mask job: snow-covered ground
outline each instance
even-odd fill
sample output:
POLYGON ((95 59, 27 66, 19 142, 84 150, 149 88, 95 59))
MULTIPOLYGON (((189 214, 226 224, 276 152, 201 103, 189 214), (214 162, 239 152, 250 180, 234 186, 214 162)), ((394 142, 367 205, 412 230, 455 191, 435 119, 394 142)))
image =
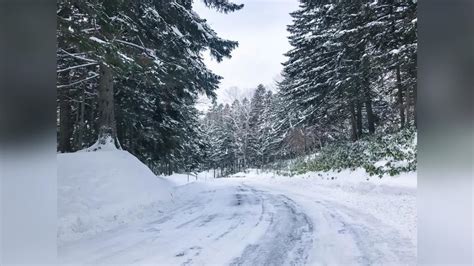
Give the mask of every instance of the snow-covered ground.
POLYGON ((139 220, 162 201, 171 201, 172 184, 165 179, 155 176, 148 167, 144 165, 135 157, 127 152, 112 149, 98 152, 80 152, 57 155, 58 169, 58 240, 59 244, 97 234, 123 224, 127 224, 135 220, 139 220))
POLYGON ((141 168, 134 157, 127 153, 115 151, 110 154, 106 152, 60 155, 59 161, 60 167, 60 201, 66 200, 67 186, 74 196, 66 203, 60 203, 60 239, 59 256, 62 263, 178 265, 224 265, 228 264, 249 265, 347 265, 416 264, 416 174, 407 174, 397 177, 367 178, 363 171, 332 173, 313 173, 290 178, 252 170, 229 178, 213 179, 212 171, 195 176, 175 175, 162 179, 151 176, 150 172, 143 170, 145 177, 129 171, 141 168), (88 234, 78 233, 71 229, 73 217, 93 217, 90 222, 100 221, 103 230, 95 230, 93 225, 86 226, 88 234), (112 187, 121 187, 121 179, 128 181, 119 194, 102 196, 97 193, 108 189, 98 184, 105 183, 112 187), (85 162, 96 161, 96 165, 89 166, 87 171, 80 167, 74 168, 70 165, 77 155, 85 162), (110 222, 109 217, 115 212, 119 213, 121 222, 110 222), (75 181, 76 172, 87 181, 87 185, 78 190, 77 185, 84 186, 84 181, 75 181), (102 216, 102 211, 90 207, 98 204, 109 211, 102 216), (123 159, 120 166, 99 162, 119 160, 123 159), (142 206, 138 210, 124 208, 122 212, 119 206, 138 206, 142 206), (92 168, 104 169, 99 176, 92 172, 92 168), (134 185, 132 180, 141 180, 145 186, 134 185), (143 197, 145 192, 150 192, 157 198, 143 197), (133 162, 133 166, 127 166, 126 161, 133 162), (89 199, 89 195, 95 195, 96 199, 89 199), (133 179, 124 176, 133 175, 133 179), (123 168, 132 169, 127 172, 123 168))

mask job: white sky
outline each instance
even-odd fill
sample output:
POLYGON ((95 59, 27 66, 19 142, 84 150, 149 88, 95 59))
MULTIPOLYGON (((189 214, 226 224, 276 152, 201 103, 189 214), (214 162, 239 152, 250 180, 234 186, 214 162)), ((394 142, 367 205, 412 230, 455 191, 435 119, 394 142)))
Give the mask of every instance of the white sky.
POLYGON ((286 26, 292 23, 289 13, 298 9, 298 0, 232 0, 236 3, 245 3, 244 8, 233 13, 223 14, 207 8, 198 0, 195 4, 195 11, 203 18, 207 19, 208 23, 221 37, 239 42, 239 47, 232 52, 232 58, 219 63, 206 56, 205 61, 209 68, 215 73, 224 77, 217 92, 218 102, 229 103, 238 98, 249 97, 257 85, 261 83, 274 89, 275 80, 279 78, 282 68, 281 63, 286 60, 284 55, 291 47, 288 42, 286 26))

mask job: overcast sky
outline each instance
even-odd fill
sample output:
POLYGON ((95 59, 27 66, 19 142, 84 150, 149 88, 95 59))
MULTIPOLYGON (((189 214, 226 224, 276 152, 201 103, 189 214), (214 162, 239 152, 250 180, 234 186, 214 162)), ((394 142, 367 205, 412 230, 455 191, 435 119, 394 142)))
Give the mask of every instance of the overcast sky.
POLYGON ((206 8, 200 1, 196 1, 195 10, 201 17, 207 19, 209 25, 217 32, 220 37, 238 41, 240 46, 232 52, 232 59, 226 59, 222 62, 218 63, 206 56, 205 60, 207 65, 215 73, 224 77, 217 92, 219 102, 230 102, 237 98, 250 95, 251 90, 261 83, 270 87, 274 87, 274 82, 279 76, 282 69, 281 63, 286 60, 284 54, 291 48, 288 42, 286 26, 292 22, 289 13, 298 9, 298 0, 234 0, 235 3, 245 3, 244 8, 233 13, 225 14, 219 13, 214 10, 206 8))

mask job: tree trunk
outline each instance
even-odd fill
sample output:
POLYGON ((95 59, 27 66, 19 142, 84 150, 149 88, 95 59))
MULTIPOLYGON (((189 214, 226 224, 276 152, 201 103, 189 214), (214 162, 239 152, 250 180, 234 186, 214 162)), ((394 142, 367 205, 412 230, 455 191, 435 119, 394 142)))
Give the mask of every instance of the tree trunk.
POLYGON ((307 146, 306 131, 304 127, 300 129, 302 134, 304 147, 304 155, 308 154, 307 153, 307 146))
POLYGON ((365 104, 367 115, 368 126, 369 134, 374 134, 375 132, 375 120, 372 107, 372 103, 371 98, 367 98, 365 102, 365 104))
POLYGON ((71 152, 72 123, 71 118, 71 103, 67 94, 70 91, 66 88, 62 88, 59 92, 59 99, 60 117, 59 121, 60 123, 59 130, 60 128, 59 137, 59 146, 58 148, 60 152, 71 152))
POLYGON ((357 137, 359 140, 362 136, 363 131, 362 114, 362 104, 360 100, 357 100, 357 104, 356 108, 357 112, 356 114, 357 120, 357 137))
POLYGON ((367 116, 369 134, 371 134, 375 133, 375 118, 373 112, 372 106, 372 102, 370 84, 370 76, 369 78, 370 71, 369 66, 369 62, 368 58, 364 58, 363 64, 364 70, 364 85, 363 83, 364 92, 365 104, 367 116))
POLYGON ((133 127, 131 123, 130 122, 127 126, 127 130, 126 134, 128 137, 128 146, 126 147, 129 151, 133 151, 134 149, 134 138, 133 127))
POLYGON ((118 146, 117 140, 114 107, 113 74, 112 76, 112 71, 109 66, 104 63, 103 62, 100 66, 99 97, 99 132, 98 141, 99 145, 104 145, 108 142, 112 142, 116 146, 118 146))
POLYGON ((79 100, 78 103, 76 114, 77 114, 76 122, 77 126, 76 130, 74 132, 74 136, 75 140, 73 144, 74 144, 72 148, 74 150, 79 150, 84 148, 85 147, 84 138, 85 133, 87 129, 86 128, 85 122, 86 110, 86 88, 82 88, 82 92, 79 100))
POLYGON ((351 122, 351 139, 352 141, 356 141, 358 139, 357 136, 357 127, 356 118, 356 114, 355 110, 354 105, 353 103, 350 104, 351 122))
POLYGON ((78 136, 77 134, 78 142, 78 148, 80 149, 84 148, 84 139, 85 119, 85 90, 83 90, 82 99, 81 97, 80 108, 79 124, 78 136))
POLYGON ((412 92, 407 88, 405 92, 405 120, 406 126, 408 126, 410 125, 411 117, 411 112, 412 98, 412 92))
POLYGON ((413 108, 414 122, 414 126, 417 127, 417 88, 415 85, 413 92, 413 108))
POLYGON ((398 65, 396 68, 396 80, 398 91, 398 101, 400 117, 400 123, 402 129, 405 125, 405 118, 403 94, 403 87, 401 81, 400 67, 398 65))

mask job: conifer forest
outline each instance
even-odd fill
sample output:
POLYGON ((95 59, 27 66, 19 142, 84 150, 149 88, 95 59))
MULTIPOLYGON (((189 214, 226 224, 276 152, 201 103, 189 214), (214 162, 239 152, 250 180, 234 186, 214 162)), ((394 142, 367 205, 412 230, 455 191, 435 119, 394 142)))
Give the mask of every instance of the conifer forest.
MULTIPOLYGON (((58 65, 57 74, 58 152, 71 152, 87 148, 96 142, 101 143, 108 141, 136 156, 156 173, 169 173, 179 171, 199 171, 218 168, 226 175, 249 167, 258 168, 280 161, 314 153, 329 145, 349 145, 354 142, 416 129, 417 33, 416 1, 300 1, 298 10, 291 13, 292 23, 286 28, 292 49, 286 52, 287 61, 283 62, 282 77, 272 92, 256 81, 254 93, 250 98, 237 99, 231 104, 217 103, 215 92, 222 78, 205 66, 202 53, 209 53, 216 61, 229 60, 239 41, 223 39, 193 9, 193 0, 175 1, 66 1, 58 1, 57 57, 58 65), (198 111, 194 105, 201 94, 215 101, 207 111, 198 111)), ((238 12, 244 6, 226 1, 204 0, 206 7, 224 13, 238 12)))
POLYGON ((63 264, 162 265, 414 265, 417 261, 417 98, 417 1, 373 0, 267 0, 58 0, 56 37, 57 77, 56 122, 58 178, 58 259, 63 264))

